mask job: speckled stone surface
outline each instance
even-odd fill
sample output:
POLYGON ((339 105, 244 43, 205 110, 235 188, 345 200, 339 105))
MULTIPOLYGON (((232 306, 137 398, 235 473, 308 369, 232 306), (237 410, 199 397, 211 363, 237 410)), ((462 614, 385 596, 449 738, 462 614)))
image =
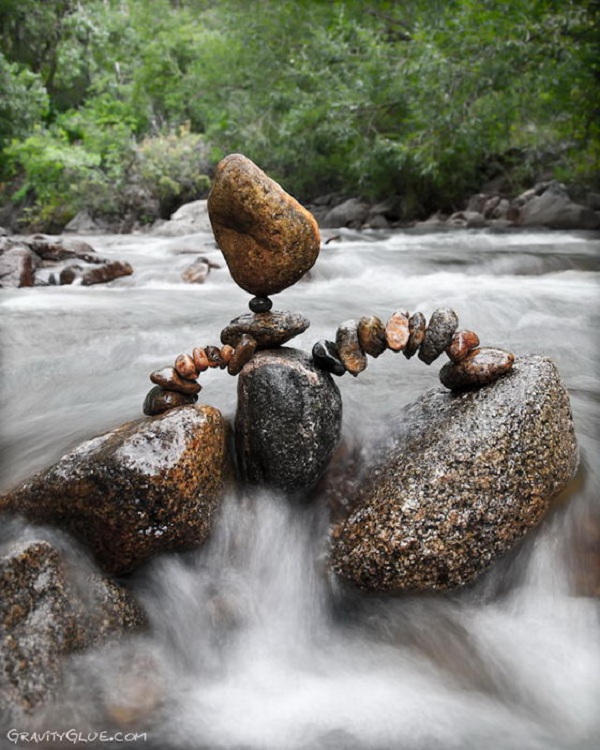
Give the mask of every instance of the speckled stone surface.
POLYGON ((430 319, 422 342, 419 349, 418 354, 419 359, 429 365, 442 354, 450 344, 454 334, 458 326, 458 318, 455 312, 450 309, 438 309, 433 312, 430 319))
POLYGON ((367 368, 367 358, 360 346, 358 335, 358 326, 357 321, 352 318, 340 324, 336 332, 336 344, 340 358, 346 370, 355 377, 367 368))
POLYGON ((512 368, 514 361, 514 355, 510 352, 496 348, 483 347, 473 349, 457 362, 450 362, 445 364, 440 371, 439 378, 443 385, 452 390, 456 391, 466 388, 479 387, 489 384, 506 374, 512 368))
POLYGON ((340 437, 342 412, 341 395, 330 374, 317 367, 309 356, 300 350, 285 348, 258 352, 240 373, 238 384, 238 404, 235 422, 238 460, 242 476, 252 484, 273 487, 288 493, 303 493, 317 482, 327 465, 340 437))
POLYGON ((31 520, 56 526, 70 533, 88 548, 104 570, 116 574, 128 572, 150 557, 162 552, 189 549, 201 544, 209 535, 214 516, 222 498, 228 473, 227 424, 218 409, 204 405, 191 405, 172 409, 164 414, 131 422, 103 435, 84 442, 54 465, 0 499, 0 510, 21 514, 31 520))
POLYGON ((0 620, 2 639, 0 646, 0 715, 17 719, 21 712, 30 713, 54 695, 60 683, 62 662, 65 656, 92 645, 98 645, 143 625, 145 621, 142 611, 129 593, 114 582, 100 575, 89 566, 69 559, 47 539, 31 537, 4 544, 0 551, 0 620))
POLYGON ((223 159, 217 166, 208 200, 209 217, 217 243, 222 251, 232 276, 239 286, 254 295, 262 297, 279 292, 295 283, 314 265, 320 251, 320 236, 317 222, 311 214, 250 160, 241 154, 231 154, 223 159))
POLYGON ((246 313, 234 319, 220 333, 221 342, 235 347, 244 333, 253 337, 257 343, 257 349, 273 348, 282 345, 306 330, 310 324, 309 320, 300 314, 282 311, 274 311, 259 313, 246 313))
POLYGON ((449 589, 470 583, 542 519, 552 499, 572 478, 579 460, 568 394, 553 361, 537 356, 518 358, 511 372, 491 385, 477 390, 455 394, 436 389, 427 392, 394 420, 390 439, 380 446, 379 458, 362 479, 354 511, 335 532, 331 556, 333 569, 341 578, 364 589, 374 591, 419 591, 449 589))

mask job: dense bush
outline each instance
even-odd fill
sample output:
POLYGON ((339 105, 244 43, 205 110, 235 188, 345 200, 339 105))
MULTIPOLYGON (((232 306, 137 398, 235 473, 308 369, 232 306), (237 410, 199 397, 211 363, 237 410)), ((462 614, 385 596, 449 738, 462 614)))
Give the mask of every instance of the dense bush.
POLYGON ((60 221, 81 208, 118 217, 134 214, 147 221, 205 193, 210 165, 226 153, 241 150, 305 200, 331 190, 379 198, 393 193, 402 195, 405 217, 458 206, 487 176, 504 177, 507 189, 516 190, 542 174, 597 186, 600 162, 600 93, 599 4, 593 0, 422 0, 362 2, 358 0, 260 0, 90 0, 84 4, 68 0, 4 0, 0 7, 0 176, 20 175, 25 182, 15 200, 34 196, 33 219, 60 221))

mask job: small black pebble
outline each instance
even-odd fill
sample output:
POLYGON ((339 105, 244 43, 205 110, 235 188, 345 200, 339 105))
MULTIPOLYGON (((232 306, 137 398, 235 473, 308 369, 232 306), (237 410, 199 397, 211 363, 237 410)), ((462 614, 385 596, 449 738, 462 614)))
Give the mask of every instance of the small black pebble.
POLYGON ((250 300, 249 305, 250 310, 254 313, 259 313, 266 312, 270 311, 273 305, 272 300, 267 297, 255 297, 250 300))
POLYGON ((313 346, 312 355, 315 364, 322 369, 335 375, 340 376, 347 372, 339 356, 338 346, 333 342, 325 340, 320 340, 313 346))

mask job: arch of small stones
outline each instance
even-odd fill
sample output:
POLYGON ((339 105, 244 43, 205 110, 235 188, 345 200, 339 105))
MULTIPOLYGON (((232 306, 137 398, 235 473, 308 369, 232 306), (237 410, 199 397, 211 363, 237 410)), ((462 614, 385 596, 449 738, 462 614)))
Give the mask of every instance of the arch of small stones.
MULTIPOLYGON (((452 309, 438 309, 432 314, 428 323, 421 311, 411 315, 406 311, 395 311, 386 323, 376 316, 363 317, 359 320, 348 320, 338 327, 335 341, 320 340, 312 348, 312 357, 317 366, 334 375, 341 376, 347 371, 355 377, 367 367, 367 355, 376 358, 387 350, 402 352, 408 360, 416 354, 428 366, 445 352, 450 360, 440 370, 440 381, 453 391, 468 387, 478 387, 492 382, 512 368, 514 357, 511 353, 496 349, 479 349, 479 337, 472 330, 458 330, 458 317, 452 309), (474 360, 475 355, 485 352, 489 354, 478 362, 474 360), (469 367, 465 370, 466 360, 470 360, 469 367)), ((194 348, 191 354, 179 354, 172 365, 151 373, 150 379, 155 385, 147 395, 144 404, 144 413, 150 416, 160 414, 175 407, 196 402, 202 387, 197 380, 201 373, 211 368, 221 368, 235 377, 253 356, 257 348, 257 340, 249 333, 241 332, 234 346, 225 343, 222 347, 211 345, 194 348)), ((267 297, 254 297, 248 305, 256 320, 261 316, 268 318, 273 302, 267 297)))

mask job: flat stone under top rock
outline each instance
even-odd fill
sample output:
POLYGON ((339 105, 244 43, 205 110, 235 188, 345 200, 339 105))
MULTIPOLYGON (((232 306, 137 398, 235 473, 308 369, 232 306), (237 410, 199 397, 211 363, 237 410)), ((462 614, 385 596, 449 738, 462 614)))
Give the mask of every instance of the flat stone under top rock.
POLYGON ((239 286, 254 295, 262 297, 279 292, 295 283, 314 265, 320 251, 320 236, 317 223, 312 214, 250 160, 241 154, 231 154, 223 159, 217 166, 208 200, 208 209, 211 223, 217 243, 222 251, 232 276, 239 286))
POLYGON ((271 311, 260 313, 246 313, 234 319, 221 333, 220 337, 223 344, 228 344, 235 347, 244 333, 253 337, 257 343, 257 349, 273 348, 280 346, 306 330, 310 324, 309 320, 300 314, 285 312, 271 311))

